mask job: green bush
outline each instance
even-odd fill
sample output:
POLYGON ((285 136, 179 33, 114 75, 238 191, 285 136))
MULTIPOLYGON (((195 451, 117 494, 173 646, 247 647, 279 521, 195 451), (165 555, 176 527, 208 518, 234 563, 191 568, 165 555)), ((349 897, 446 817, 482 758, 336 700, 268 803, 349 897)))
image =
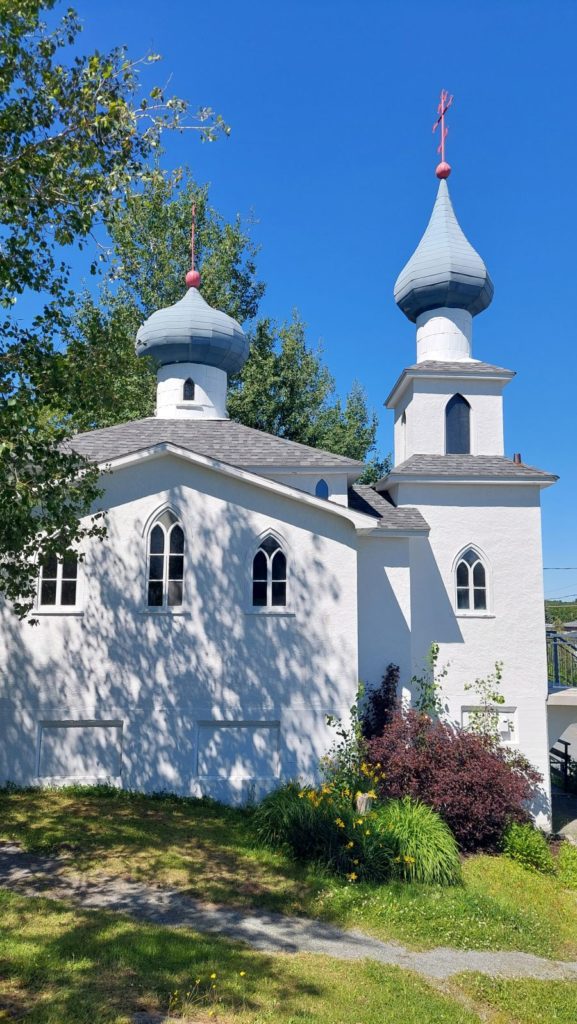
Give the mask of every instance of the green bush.
POLYGON ((384 881, 394 873, 395 842, 392 834, 378 828, 376 812, 361 815, 354 809, 352 796, 345 796, 342 791, 326 785, 319 789, 301 788, 297 783, 289 783, 266 796, 254 812, 253 823, 258 839, 266 845, 287 851, 297 860, 321 863, 335 873, 346 876, 351 881, 384 881))
POLYGON ((568 888, 577 890, 577 847, 564 840, 560 847, 556 862, 556 869, 558 877, 562 884, 568 888))
POLYGON ((408 881, 444 885, 458 884, 461 879, 461 867, 457 842, 448 826, 433 809, 419 801, 406 797, 399 799, 391 799, 377 809, 378 829, 393 838, 396 849, 395 864, 399 876, 408 881))
POLYGON ((554 869, 554 864, 549 845, 544 835, 530 823, 521 824, 513 822, 508 826, 503 839, 503 851, 507 856, 523 865, 524 867, 548 874, 553 873, 554 869))

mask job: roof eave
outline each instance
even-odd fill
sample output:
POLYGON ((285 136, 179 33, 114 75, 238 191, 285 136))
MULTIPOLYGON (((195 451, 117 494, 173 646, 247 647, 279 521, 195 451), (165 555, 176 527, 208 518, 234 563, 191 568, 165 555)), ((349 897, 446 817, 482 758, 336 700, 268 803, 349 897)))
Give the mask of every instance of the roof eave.
POLYGON ((537 486, 542 489, 550 486, 558 481, 559 477, 553 474, 545 474, 541 476, 527 477, 510 475, 506 477, 495 475, 486 474, 482 476, 468 476, 446 475, 427 473, 397 473, 393 472, 379 481, 373 486, 380 493, 389 488, 403 483, 436 484, 449 484, 453 485, 464 484, 480 485, 489 483, 494 485, 537 486))

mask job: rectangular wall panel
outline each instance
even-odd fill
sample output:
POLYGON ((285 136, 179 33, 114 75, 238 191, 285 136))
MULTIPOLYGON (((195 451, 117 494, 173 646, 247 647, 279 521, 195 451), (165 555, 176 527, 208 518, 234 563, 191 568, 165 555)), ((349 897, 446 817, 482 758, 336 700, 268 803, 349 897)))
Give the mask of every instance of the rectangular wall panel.
POLYGON ((122 764, 122 723, 118 721, 71 720, 69 721, 44 721, 40 723, 38 767, 38 776, 48 778, 107 778, 120 776, 122 764))

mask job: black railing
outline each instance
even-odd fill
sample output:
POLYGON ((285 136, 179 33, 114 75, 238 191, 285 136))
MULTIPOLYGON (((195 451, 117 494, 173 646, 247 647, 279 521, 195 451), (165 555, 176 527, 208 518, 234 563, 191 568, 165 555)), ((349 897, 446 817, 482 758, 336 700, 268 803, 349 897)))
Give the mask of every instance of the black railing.
POLYGON ((570 742, 562 740, 557 740, 555 745, 550 748, 549 755, 553 782, 560 781, 564 791, 567 791, 569 787, 569 777, 571 761, 572 760, 568 752, 570 742))
POLYGON ((566 636, 555 631, 547 631, 547 644, 548 678, 550 684, 556 686, 577 686, 577 644, 566 636))

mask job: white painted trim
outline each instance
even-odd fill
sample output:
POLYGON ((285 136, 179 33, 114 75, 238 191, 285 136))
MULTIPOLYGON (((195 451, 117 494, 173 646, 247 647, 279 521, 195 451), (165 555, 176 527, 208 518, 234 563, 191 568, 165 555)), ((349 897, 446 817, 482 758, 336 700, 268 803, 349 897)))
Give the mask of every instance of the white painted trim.
POLYGON ((558 477, 548 473, 545 477, 531 478, 507 477, 476 477, 472 478, 439 475, 437 476, 416 474, 397 474, 393 471, 379 483, 387 483, 386 491, 392 486, 419 484, 446 485, 485 485, 529 486, 538 487, 542 489, 550 486, 556 482, 558 477))
MULTIPOLYGON (((370 528, 374 523, 373 517, 333 502, 322 499, 285 484, 258 475, 254 472, 240 469, 222 461, 195 453, 169 442, 164 442, 99 464, 99 468, 106 473, 148 461, 170 454, 200 466, 211 469, 224 475, 247 483, 266 491, 272 492, 348 520, 356 528, 370 528)), ((289 468, 285 466, 283 472, 291 472, 289 468)), ((407 531, 412 535, 417 531, 407 531)), ((267 467, 271 472, 274 467, 267 467)))
POLYGON ((393 409, 397 406, 406 389, 413 380, 447 380, 484 381, 488 380, 506 383, 510 382, 516 375, 516 371, 503 370, 495 371, 467 371, 467 364, 476 364, 479 360, 463 360, 463 369, 442 371, 427 371, 412 369, 404 369, 395 384, 384 403, 386 408, 393 409))

